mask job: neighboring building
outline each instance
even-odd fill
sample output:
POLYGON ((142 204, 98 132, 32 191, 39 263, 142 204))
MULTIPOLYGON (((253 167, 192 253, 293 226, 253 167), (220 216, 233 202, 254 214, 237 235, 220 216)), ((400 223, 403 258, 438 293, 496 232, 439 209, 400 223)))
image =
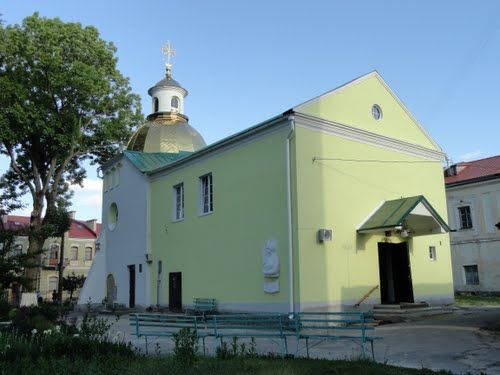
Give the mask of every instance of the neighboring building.
POLYGON ((100 242, 102 249, 89 274, 79 302, 83 304, 90 298, 98 304, 103 300, 128 306, 162 305, 176 310, 191 304, 194 297, 215 298, 221 311, 281 311, 350 308, 370 290, 375 290, 363 305, 425 301, 436 304, 454 302, 445 192, 442 172, 443 152, 417 122, 377 72, 370 73, 248 129, 208 146, 188 122, 183 110, 186 91, 172 77, 167 65, 167 77, 148 91, 153 98, 152 112, 130 141, 128 149, 103 165, 103 232, 100 242))
POLYGON ((446 193, 451 228, 456 230, 451 235, 452 258, 453 266, 454 285, 457 292, 489 292, 500 293, 500 156, 496 156, 479 160, 459 163, 447 168, 445 172, 446 193))
MULTIPOLYGON (((96 253, 96 242, 102 226, 95 220, 81 221, 74 218, 75 213, 72 211, 72 224, 70 230, 65 233, 64 246, 64 276, 71 274, 87 276, 89 270, 96 253)), ((41 266, 38 273, 37 288, 40 292, 44 300, 52 301, 52 292, 58 288, 58 266, 60 254, 61 238, 50 238, 45 241, 43 248, 44 252, 41 258, 41 266)), ((9 215, 4 218, 5 224, 5 228, 12 229, 16 229, 29 226, 30 222, 30 216, 23 216, 9 215)), ((28 237, 20 236, 15 239, 15 248, 20 252, 26 252, 29 245, 28 237)), ((78 296, 78 291, 73 295, 78 296)))

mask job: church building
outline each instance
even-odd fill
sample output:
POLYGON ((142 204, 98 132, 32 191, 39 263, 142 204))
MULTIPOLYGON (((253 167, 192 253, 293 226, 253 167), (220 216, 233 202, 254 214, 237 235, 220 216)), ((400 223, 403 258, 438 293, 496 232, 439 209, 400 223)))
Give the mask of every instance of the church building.
POLYGON ((220 311, 270 311, 279 312, 334 309, 349 309, 362 300, 361 307, 366 308, 378 304, 425 302, 438 304, 454 302, 445 192, 442 165, 445 155, 376 71, 367 74, 238 133, 209 145, 189 123, 185 111, 186 89, 173 79, 171 65, 167 63, 166 76, 147 92, 152 98, 151 113, 132 137, 126 149, 103 166, 103 227, 99 241, 101 250, 96 255, 79 302, 110 303, 139 308, 158 305, 177 311, 190 306, 195 298, 215 298, 220 311))

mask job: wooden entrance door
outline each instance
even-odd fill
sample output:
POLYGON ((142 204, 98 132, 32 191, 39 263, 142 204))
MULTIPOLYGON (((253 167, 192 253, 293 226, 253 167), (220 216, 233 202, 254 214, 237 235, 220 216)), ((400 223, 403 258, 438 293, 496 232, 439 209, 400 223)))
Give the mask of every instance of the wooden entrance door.
POLYGON ((378 247, 381 298, 381 304, 389 304, 405 302, 414 302, 410 262, 407 244, 408 243, 404 242, 399 244, 385 243, 379 243, 378 247))
POLYGON ((174 311, 182 311, 182 272, 175 272, 173 273, 169 273, 169 310, 174 311))

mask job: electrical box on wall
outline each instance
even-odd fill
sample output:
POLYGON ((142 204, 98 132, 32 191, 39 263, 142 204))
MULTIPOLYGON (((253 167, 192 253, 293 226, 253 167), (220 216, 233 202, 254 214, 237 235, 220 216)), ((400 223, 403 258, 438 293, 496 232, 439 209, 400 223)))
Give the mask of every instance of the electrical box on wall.
POLYGON ((319 229, 317 235, 317 241, 321 243, 327 241, 332 241, 332 235, 333 237, 332 230, 330 229, 319 229))

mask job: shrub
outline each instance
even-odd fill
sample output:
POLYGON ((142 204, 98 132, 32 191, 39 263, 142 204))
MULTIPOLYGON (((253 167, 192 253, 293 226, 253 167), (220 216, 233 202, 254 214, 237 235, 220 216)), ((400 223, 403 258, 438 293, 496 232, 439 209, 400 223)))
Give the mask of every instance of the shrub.
POLYGON ((91 340, 102 341, 107 340, 108 332, 112 324, 106 318, 97 316, 91 312, 87 311, 84 316, 84 317, 80 326, 80 335, 83 337, 91 340))
POLYGON ((2 333, 0 336, 0 361, 15 362, 25 359, 36 361, 41 358, 47 359, 52 358, 56 359, 63 357, 71 359, 89 359, 99 356, 106 356, 115 355, 129 357, 135 355, 130 344, 118 343, 112 343, 108 341, 97 341, 82 337, 77 337, 69 336, 63 333, 52 330, 48 330, 44 332, 37 332, 30 337, 17 335, 14 333, 2 333))
POLYGON ((177 333, 173 335, 174 345, 174 356, 181 364, 185 365, 189 365, 193 364, 196 359, 196 353, 198 349, 198 339, 196 331, 186 327, 183 328, 177 333))

